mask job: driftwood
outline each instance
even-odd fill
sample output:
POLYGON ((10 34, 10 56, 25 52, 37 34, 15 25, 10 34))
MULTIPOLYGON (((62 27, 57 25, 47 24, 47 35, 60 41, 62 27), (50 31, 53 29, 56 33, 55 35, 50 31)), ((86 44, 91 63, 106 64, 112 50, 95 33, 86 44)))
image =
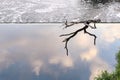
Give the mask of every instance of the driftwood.
POLYGON ((67 46, 70 39, 77 35, 78 32, 83 31, 85 31, 83 32, 89 34, 89 35, 94 37, 94 45, 96 45, 96 40, 97 36, 95 34, 91 34, 91 33, 87 31, 87 27, 88 29, 90 27, 92 29, 96 29, 96 23, 101 22, 101 20, 99 19, 95 20, 90 20, 77 22, 69 22, 68 24, 67 19, 65 23, 65 28, 71 27, 72 26, 76 24, 84 23, 86 25, 84 27, 79 29, 74 32, 68 34, 64 34, 60 35, 60 37, 65 36, 70 36, 62 41, 65 42, 65 47, 64 48, 66 49, 66 53, 68 57, 68 46, 67 46), (94 23, 94 26, 91 26, 90 23, 94 23))

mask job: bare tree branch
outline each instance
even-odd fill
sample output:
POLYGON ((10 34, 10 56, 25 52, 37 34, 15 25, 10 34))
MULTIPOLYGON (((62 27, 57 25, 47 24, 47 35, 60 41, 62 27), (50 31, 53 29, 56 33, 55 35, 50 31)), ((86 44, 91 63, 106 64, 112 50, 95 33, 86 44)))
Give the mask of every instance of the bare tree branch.
POLYGON ((82 22, 84 22, 85 26, 83 28, 79 29, 76 31, 68 34, 64 34, 60 35, 60 37, 65 36, 70 36, 62 41, 65 42, 65 47, 64 48, 66 49, 66 53, 68 57, 68 43, 70 39, 71 39, 79 33, 77 32, 85 31, 83 32, 89 34, 89 35, 94 37, 94 45, 96 45, 96 40, 97 36, 88 32, 87 29, 89 27, 92 29, 96 29, 96 27, 95 23, 102 21, 99 19, 97 20, 91 20, 78 22, 70 22, 68 25, 67 19, 65 23, 65 28, 71 27, 72 26, 76 24, 78 24, 82 22), (90 23, 94 23, 94 27, 90 25, 90 23))
POLYGON ((68 55, 68 51, 67 44, 70 39, 77 35, 77 33, 85 29, 85 27, 83 27, 83 28, 78 30, 74 32, 73 33, 60 35, 60 37, 65 36, 72 35, 70 36, 64 40, 62 41, 65 42, 65 46, 67 57, 68 55))
POLYGON ((87 33, 86 29, 84 33, 90 34, 89 35, 94 37, 94 45, 96 45, 96 40, 97 36, 88 32, 87 33))
MULTIPOLYGON (((64 24, 66 26, 63 28, 67 28, 72 26, 76 24, 84 23, 89 22, 90 23, 94 23, 94 27, 96 27, 95 23, 101 22, 101 20, 99 19, 95 19, 97 20, 89 20, 76 22, 69 22, 66 20, 64 24)), ((90 26, 90 25, 89 24, 89 26, 90 26)))

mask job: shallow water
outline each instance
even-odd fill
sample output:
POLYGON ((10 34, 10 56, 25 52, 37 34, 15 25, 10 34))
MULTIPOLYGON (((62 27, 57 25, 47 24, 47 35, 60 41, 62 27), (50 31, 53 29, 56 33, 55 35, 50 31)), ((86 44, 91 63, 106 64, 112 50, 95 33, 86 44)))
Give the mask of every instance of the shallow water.
POLYGON ((100 18, 102 21, 103 22, 120 22, 120 3, 116 2, 113 2, 109 3, 102 5, 104 4, 98 4, 97 7, 94 7, 90 4, 83 1, 75 0, 59 0, 61 1, 55 0, 4 0, 0 0, 0 22, 62 22, 66 19, 70 21, 76 19, 81 21, 91 19, 96 19, 100 18))

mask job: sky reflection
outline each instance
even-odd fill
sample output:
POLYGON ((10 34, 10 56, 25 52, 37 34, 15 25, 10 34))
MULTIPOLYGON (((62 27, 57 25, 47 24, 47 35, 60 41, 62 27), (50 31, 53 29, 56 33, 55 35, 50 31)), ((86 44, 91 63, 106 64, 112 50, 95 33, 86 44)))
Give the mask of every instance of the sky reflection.
POLYGON ((0 27, 0 80, 74 80, 72 79, 79 80, 93 80, 94 77, 102 70, 108 70, 110 71, 114 69, 115 65, 115 53, 119 50, 120 46, 120 31, 119 33, 120 28, 120 24, 97 24, 97 27, 98 26, 96 30, 90 30, 89 28, 89 31, 97 35, 97 42, 96 46, 94 46, 93 41, 93 37, 90 36, 81 32, 68 43, 69 52, 69 56, 66 56, 64 47, 64 43, 61 41, 65 38, 63 37, 59 37, 60 34, 72 32, 79 28, 80 28, 84 25, 83 24, 77 25, 65 30, 62 29, 61 24, 1 24, 0 27))

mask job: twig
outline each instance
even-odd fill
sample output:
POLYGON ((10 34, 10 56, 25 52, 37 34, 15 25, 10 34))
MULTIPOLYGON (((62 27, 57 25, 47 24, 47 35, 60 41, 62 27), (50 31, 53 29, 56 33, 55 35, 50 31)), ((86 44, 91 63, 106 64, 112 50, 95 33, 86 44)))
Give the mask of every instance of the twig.
POLYGON ((88 32, 87 29, 89 27, 92 29, 96 29, 96 27, 95 23, 100 22, 100 19, 96 20, 91 20, 78 22, 70 22, 70 24, 68 24, 67 19, 65 23, 65 28, 67 28, 76 24, 78 24, 82 22, 84 22, 85 26, 83 28, 79 29, 76 31, 68 34, 64 34, 60 35, 60 37, 65 36, 70 36, 62 41, 65 42, 65 47, 64 48, 66 49, 66 53, 68 57, 68 41, 78 34, 78 32, 83 31, 85 31, 83 32, 89 34, 89 35, 94 37, 94 45, 96 45, 96 40, 97 36, 88 32), (88 24, 93 23, 94 23, 94 27, 88 24))

